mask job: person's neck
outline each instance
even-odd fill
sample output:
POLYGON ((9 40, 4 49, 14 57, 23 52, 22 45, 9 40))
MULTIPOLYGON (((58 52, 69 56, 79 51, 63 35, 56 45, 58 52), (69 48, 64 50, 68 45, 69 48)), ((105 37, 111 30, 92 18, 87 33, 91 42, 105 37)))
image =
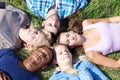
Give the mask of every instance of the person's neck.
POLYGON ((23 63, 23 61, 19 61, 18 64, 20 67, 21 68, 26 70, 26 68, 23 63))
POLYGON ((77 74, 79 72, 75 69, 74 68, 72 65, 67 65, 62 68, 60 69, 63 71, 69 74, 77 74))
POLYGON ((85 40, 82 45, 83 46, 86 44, 87 38, 85 34, 82 34, 82 35, 85 39, 85 40))
POLYGON ((20 35, 21 35, 23 29, 25 29, 21 27, 19 30, 19 31, 18 35, 21 40, 22 40, 20 35))
POLYGON ((83 46, 86 41, 86 37, 82 34, 80 34, 80 38, 79 42, 74 46, 83 46))

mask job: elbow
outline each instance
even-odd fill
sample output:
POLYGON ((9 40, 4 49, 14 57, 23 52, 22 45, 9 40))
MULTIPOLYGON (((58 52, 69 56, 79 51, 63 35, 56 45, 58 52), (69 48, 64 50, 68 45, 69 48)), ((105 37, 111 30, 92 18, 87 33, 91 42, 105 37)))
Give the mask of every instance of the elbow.
POLYGON ((94 58, 94 54, 92 53, 86 53, 86 56, 88 60, 93 62, 94 58))
POLYGON ((84 26, 88 26, 86 25, 92 24, 91 20, 89 19, 87 19, 83 21, 82 24, 84 26))

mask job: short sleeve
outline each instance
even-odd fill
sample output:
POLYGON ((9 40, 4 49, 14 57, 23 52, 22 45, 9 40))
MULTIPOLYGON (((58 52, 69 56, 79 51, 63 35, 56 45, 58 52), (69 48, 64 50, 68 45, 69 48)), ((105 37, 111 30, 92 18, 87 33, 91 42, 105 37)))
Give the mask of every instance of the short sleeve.
POLYGON ((2 57, 4 55, 11 53, 13 51, 10 49, 1 49, 0 52, 0 57, 2 57), (9 53, 9 51, 10 51, 10 52, 9 53))

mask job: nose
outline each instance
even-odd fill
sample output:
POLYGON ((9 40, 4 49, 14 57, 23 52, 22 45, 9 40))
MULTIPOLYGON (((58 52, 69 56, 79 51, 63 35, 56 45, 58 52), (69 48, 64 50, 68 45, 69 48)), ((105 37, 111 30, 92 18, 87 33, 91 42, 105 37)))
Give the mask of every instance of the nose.
POLYGON ((74 40, 74 36, 72 36, 71 35, 70 40, 74 40))
POLYGON ((57 21, 56 20, 51 22, 51 26, 56 27, 57 21))
POLYGON ((36 30, 33 32, 36 34, 38 34, 38 31, 36 30))
POLYGON ((64 52, 64 55, 67 55, 67 52, 64 52))

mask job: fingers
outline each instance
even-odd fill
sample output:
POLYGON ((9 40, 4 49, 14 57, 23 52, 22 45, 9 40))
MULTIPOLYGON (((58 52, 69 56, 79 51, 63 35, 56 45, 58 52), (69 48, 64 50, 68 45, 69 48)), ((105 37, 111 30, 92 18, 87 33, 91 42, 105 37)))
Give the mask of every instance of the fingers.
POLYGON ((44 29, 49 31, 55 35, 57 34, 58 30, 56 27, 50 26, 44 26, 44 29))
POLYGON ((10 77, 7 75, 2 71, 0 71, 0 80, 10 80, 10 77))

